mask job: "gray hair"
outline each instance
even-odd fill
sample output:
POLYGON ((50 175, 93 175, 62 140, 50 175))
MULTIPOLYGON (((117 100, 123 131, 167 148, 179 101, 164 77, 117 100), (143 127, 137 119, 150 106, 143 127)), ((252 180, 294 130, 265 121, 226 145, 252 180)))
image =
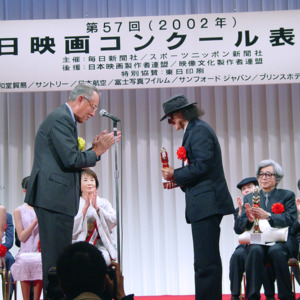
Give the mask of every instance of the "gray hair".
POLYGON ((74 101, 80 96, 82 95, 84 97, 89 100, 92 98, 94 92, 96 92, 99 96, 100 98, 100 93, 98 89, 95 86, 88 84, 81 83, 74 87, 74 89, 70 92, 69 96, 69 100, 74 101))
POLYGON ((257 168, 256 176, 258 177, 259 174, 261 169, 268 166, 273 166, 274 170, 275 177, 276 181, 276 187, 281 180, 284 176, 284 174, 281 166, 275 161, 271 159, 267 159, 260 162, 257 168))

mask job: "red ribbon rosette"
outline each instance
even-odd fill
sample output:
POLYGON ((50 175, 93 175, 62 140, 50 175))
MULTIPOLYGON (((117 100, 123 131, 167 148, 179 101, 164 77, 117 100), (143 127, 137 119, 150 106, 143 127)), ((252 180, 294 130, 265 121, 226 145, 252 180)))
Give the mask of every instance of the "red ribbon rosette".
POLYGON ((38 240, 38 251, 41 252, 40 240, 39 242, 38 240))
POLYGON ((0 247, 0 257, 5 257, 5 256, 7 252, 7 247, 5 247, 5 246, 1 244, 0 247))
POLYGON ((271 209, 274 214, 280 214, 284 212, 285 210, 284 205, 280 203, 276 203, 272 205, 271 209))
POLYGON ((183 160, 185 162, 189 163, 187 158, 186 151, 185 147, 183 146, 182 146, 178 148, 177 152, 177 156, 179 160, 183 160))
POLYGON ((179 160, 184 160, 184 162, 187 158, 186 153, 186 148, 185 150, 184 146, 182 146, 178 148, 177 152, 177 156, 179 160))

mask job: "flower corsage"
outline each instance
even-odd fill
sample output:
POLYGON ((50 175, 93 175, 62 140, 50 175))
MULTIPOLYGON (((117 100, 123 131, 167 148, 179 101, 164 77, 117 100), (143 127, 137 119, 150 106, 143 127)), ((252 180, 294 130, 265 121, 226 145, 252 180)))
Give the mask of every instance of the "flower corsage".
POLYGON ((274 214, 280 214, 284 212, 285 210, 284 205, 281 203, 276 203, 272 205, 271 209, 274 214))
POLYGON ((186 150, 184 146, 182 146, 178 148, 177 152, 177 156, 179 160, 183 160, 183 161, 188 163, 188 159, 186 154, 186 150))
POLYGON ((5 257, 5 256, 7 252, 7 247, 2 244, 0 246, 0 257, 5 257))
POLYGON ((78 141, 79 149, 80 151, 84 151, 85 147, 85 140, 83 138, 79 137, 78 136, 78 141))

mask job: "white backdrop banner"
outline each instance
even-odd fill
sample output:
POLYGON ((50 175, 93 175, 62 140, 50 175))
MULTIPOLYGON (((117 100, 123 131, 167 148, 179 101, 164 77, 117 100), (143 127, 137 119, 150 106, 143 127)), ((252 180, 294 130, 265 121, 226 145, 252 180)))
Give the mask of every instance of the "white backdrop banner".
POLYGON ((127 89, 169 87, 236 85, 300 83, 300 10, 283 11, 207 14, 114 18, 0 21, 0 92, 48 91, 69 90, 81 82, 92 83, 100 89, 127 89))

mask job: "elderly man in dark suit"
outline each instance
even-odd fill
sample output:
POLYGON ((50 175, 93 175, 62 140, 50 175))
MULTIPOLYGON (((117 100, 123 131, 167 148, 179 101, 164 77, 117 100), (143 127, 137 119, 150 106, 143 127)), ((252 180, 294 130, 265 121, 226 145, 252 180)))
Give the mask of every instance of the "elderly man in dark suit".
POLYGON ((203 114, 194 103, 189 103, 183 94, 169 98, 163 105, 165 115, 161 120, 167 118, 169 123, 177 130, 181 129, 185 131, 181 147, 178 153, 178 158, 182 160, 182 167, 174 170, 174 168, 170 166, 161 170, 163 178, 169 182, 166 188, 172 188, 179 185, 185 193, 186 203, 186 209, 185 213, 187 223, 191 223, 194 249, 194 263, 195 277, 196 299, 201 300, 207 299, 214 300, 222 300, 222 265, 219 248, 220 228, 220 223, 223 216, 234 212, 234 208, 232 198, 228 190, 227 184, 225 179, 220 146, 216 135, 212 128, 205 122, 198 118, 203 114))
MULTIPOLYGON (((268 159, 260 162, 258 166, 256 174, 261 188, 260 193, 260 207, 254 207, 252 201, 253 194, 249 194, 244 197, 244 206, 242 214, 237 220, 238 222, 237 226, 243 231, 251 229, 254 223, 255 217, 259 220, 268 220, 271 227, 277 228, 290 227, 295 221, 297 217, 297 212, 295 202, 295 195, 292 191, 281 189, 277 189, 278 184, 284 175, 281 166, 275 161, 268 159)), ((277 280, 278 292, 278 298, 284 300, 291 300, 295 298, 292 289, 288 264, 289 257, 293 257, 297 244, 296 238, 292 235, 288 235, 288 242, 277 242, 271 246, 256 244, 251 244, 246 246, 246 277, 247 281, 246 288, 246 295, 248 300, 260 299, 260 291, 263 280, 263 274, 262 270, 266 263, 270 263, 272 269, 277 280)))
MULTIPOLYGON (((98 136, 94 138, 93 144, 91 149, 82 152, 79 150, 77 130, 77 123, 83 123, 95 115, 99 102, 99 91, 93 86, 85 84, 79 84, 71 91, 68 102, 63 104, 54 111, 50 113, 40 126, 35 139, 34 161, 25 200, 30 205, 34 207, 38 219, 43 269, 43 279, 44 299, 47 299, 48 272, 50 268, 56 265, 57 258, 64 246, 71 243, 74 218, 78 210, 80 194, 80 173, 82 168, 94 166, 104 152, 111 147, 114 142, 114 133, 107 134, 105 130, 98 136)), ((117 141, 120 139, 120 133, 118 133, 117 141)))

